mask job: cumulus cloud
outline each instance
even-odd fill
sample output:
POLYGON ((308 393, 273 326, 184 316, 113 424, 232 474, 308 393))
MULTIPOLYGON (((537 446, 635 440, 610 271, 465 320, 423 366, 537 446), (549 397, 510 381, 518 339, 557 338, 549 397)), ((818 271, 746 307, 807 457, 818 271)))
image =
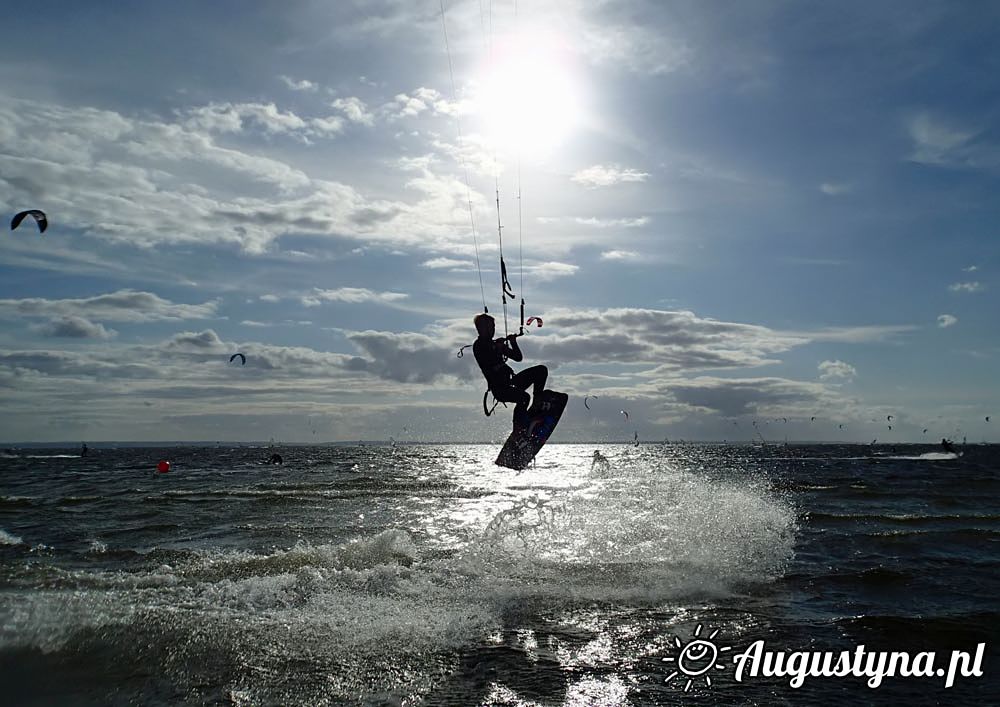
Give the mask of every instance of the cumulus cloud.
POLYGON ((216 316, 218 301, 211 301, 200 304, 176 304, 149 292, 124 289, 112 293, 77 299, 55 299, 33 298, 0 300, 0 318, 26 317, 76 318, 124 322, 144 322, 170 320, 204 319, 216 316))
POLYGON ((773 362, 770 356, 807 342, 807 337, 789 336, 760 326, 703 319, 688 311, 669 311, 644 309, 572 310, 554 309, 547 312, 546 325, 560 332, 560 337, 533 337, 533 345, 544 346, 544 359, 572 362, 589 362, 644 363, 657 367, 647 372, 651 376, 658 376, 670 371, 752 366, 773 362))
POLYGON ((315 289, 311 295, 306 296, 301 300, 308 306, 315 306, 322 301, 330 301, 356 304, 361 303, 377 303, 386 304, 406 299, 410 296, 404 293, 392 292, 378 292, 365 288, 345 287, 331 290, 315 289))
MULTIPOLYGON (((171 243, 237 243, 248 253, 264 253, 275 239, 285 235, 316 234, 367 241, 393 242, 440 252, 465 243, 468 236, 454 225, 468 219, 469 190, 460 178, 423 172, 407 182, 399 200, 369 198, 347 184, 313 178, 284 162, 256 151, 244 140, 240 149, 220 145, 218 140, 252 127, 268 136, 285 134, 304 139, 339 129, 336 123, 348 120, 340 115, 328 123, 279 110, 268 104, 212 104, 179 112, 177 122, 131 118, 112 111, 62 106, 0 96, 0 132, 7 147, 0 156, 0 171, 13 199, 33 201, 42 193, 48 201, 61 203, 60 222, 105 241, 143 247, 171 243)), ((471 195, 474 209, 485 210, 488 201, 475 191, 471 195)))
POLYGON ((443 376, 451 376, 467 380, 479 375, 479 370, 455 356, 456 342, 447 338, 439 338, 413 332, 400 333, 376 331, 362 331, 349 334, 347 338, 365 353, 367 357, 355 359, 348 366, 353 370, 364 370, 384 379, 402 382, 429 383, 443 376))
MULTIPOLYGON (((692 313, 634 309, 584 310, 551 309, 546 312, 546 329, 531 337, 529 357, 553 365, 567 365, 587 363, 638 367, 630 375, 656 381, 679 372, 764 365, 775 361, 770 356, 808 342, 806 338, 792 337, 758 326, 702 319, 692 313)), ((435 328, 432 333, 369 331, 348 333, 348 339, 360 349, 362 355, 346 364, 348 371, 369 373, 385 380, 404 382, 431 381, 450 377, 462 379, 477 378, 479 370, 453 355, 460 345, 469 343, 470 328, 466 320, 435 328)))
POLYGON ((356 97, 348 97, 335 99, 331 105, 336 109, 340 111, 352 122, 368 126, 374 125, 374 114, 368 110, 367 106, 364 101, 356 97))
POLYGON ((295 80, 282 74, 279 78, 288 88, 294 91, 302 91, 315 92, 318 88, 317 84, 307 80, 295 80))
POLYGON ((432 165, 438 161, 436 157, 432 154, 428 154, 412 157, 403 156, 397 160, 397 164, 400 170, 405 172, 409 171, 418 172, 423 172, 429 170, 432 165))
POLYGON ((946 328, 952 326, 957 323, 958 319, 954 316, 949 314, 942 314, 937 317, 937 323, 940 328, 946 328))
POLYGON ((950 284, 948 288, 951 292, 967 293, 982 292, 986 287, 981 283, 977 281, 970 281, 968 282, 963 282, 950 284))
POLYGON ((852 380, 856 377, 857 373, 856 369, 851 365, 839 360, 825 360, 818 365, 821 380, 834 381, 832 380, 848 381, 852 380))
POLYGON ((812 407, 829 396, 829 391, 821 384, 777 378, 763 378, 733 379, 701 376, 685 380, 670 380, 667 388, 674 399, 692 407, 730 417, 759 414, 762 410, 801 406, 812 407))
POLYGON ((640 256, 638 252, 627 250, 619 250, 615 250, 605 251, 601 253, 601 259, 608 260, 636 260, 640 258, 640 256))
POLYGON ((63 316, 46 323, 32 326, 32 329, 48 337, 107 339, 114 337, 117 333, 113 330, 107 329, 99 323, 94 323, 83 317, 77 316, 63 316))
POLYGON ((640 228, 648 224, 650 220, 648 217, 626 218, 595 218, 597 217, 581 218, 579 217, 574 219, 577 224, 601 228, 640 228))
POLYGON ((335 116, 323 116, 312 118, 303 118, 290 111, 282 111, 273 103, 227 103, 214 103, 187 110, 185 124, 190 128, 209 132, 230 133, 240 132, 251 127, 256 127, 267 133, 297 135, 306 137, 321 135, 334 135, 343 131, 343 120, 335 116))
POLYGON ((442 115, 456 115, 467 112, 470 108, 468 102, 454 102, 444 98, 440 92, 434 89, 425 87, 420 87, 409 93, 401 93, 396 95, 392 101, 382 109, 392 118, 397 119, 418 116, 425 112, 442 115))
POLYGON ((616 165, 595 165, 576 172, 571 178, 572 181, 590 188, 610 186, 615 184, 627 182, 642 182, 647 180, 650 174, 629 168, 622 168, 616 165))
POLYGON ((562 277, 572 276, 580 269, 577 265, 553 261, 551 262, 545 262, 533 265, 529 265, 525 266, 525 270, 529 272, 531 276, 540 281, 547 281, 562 277))
POLYGON ((227 347, 214 330, 209 329, 201 332, 181 332, 169 338, 164 344, 164 348, 168 350, 208 350, 218 352, 225 351, 227 347))
POLYGON ((470 261, 442 257, 425 260, 421 265, 426 268, 433 269, 464 269, 470 267, 470 261))
POLYGON ((978 270, 978 266, 974 265, 971 265, 963 269, 964 272, 974 272, 978 270))

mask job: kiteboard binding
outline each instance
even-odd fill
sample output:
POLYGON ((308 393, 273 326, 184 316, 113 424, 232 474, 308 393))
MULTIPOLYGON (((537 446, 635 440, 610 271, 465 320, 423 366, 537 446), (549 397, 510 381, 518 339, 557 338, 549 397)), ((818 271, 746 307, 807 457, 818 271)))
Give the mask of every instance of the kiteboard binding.
POLYGON ((545 389, 525 415, 515 420, 513 429, 495 461, 497 465, 516 470, 524 470, 548 440, 557 425, 568 402, 568 394, 545 389))

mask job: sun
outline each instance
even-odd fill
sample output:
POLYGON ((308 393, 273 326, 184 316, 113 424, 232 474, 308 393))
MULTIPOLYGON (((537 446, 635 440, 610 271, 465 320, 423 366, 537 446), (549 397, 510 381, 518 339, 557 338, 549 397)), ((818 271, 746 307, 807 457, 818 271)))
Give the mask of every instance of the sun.
POLYGON ((497 149, 527 157, 546 155, 572 134, 579 121, 582 108, 578 81, 575 76, 571 52, 567 43, 555 31, 538 29, 525 29, 497 41, 493 46, 490 59, 480 73, 479 86, 475 102, 488 138, 497 149))

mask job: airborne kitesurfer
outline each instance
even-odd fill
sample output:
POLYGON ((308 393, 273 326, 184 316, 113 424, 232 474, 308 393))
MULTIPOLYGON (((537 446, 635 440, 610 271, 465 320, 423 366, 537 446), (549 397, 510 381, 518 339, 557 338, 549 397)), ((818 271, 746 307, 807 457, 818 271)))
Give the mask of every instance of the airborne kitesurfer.
POLYGON ((494 339, 495 329, 495 320, 489 314, 480 313, 473 320, 479 335, 473 346, 474 355, 493 395, 498 402, 515 402, 514 420, 515 426, 522 426, 526 424, 529 413, 529 403, 532 399, 526 389, 533 385, 533 397, 536 401, 544 389, 547 378, 547 367, 543 365, 532 366, 516 374, 506 362, 509 359, 518 362, 523 361, 523 355, 519 348, 516 334, 509 335, 505 338, 494 339))

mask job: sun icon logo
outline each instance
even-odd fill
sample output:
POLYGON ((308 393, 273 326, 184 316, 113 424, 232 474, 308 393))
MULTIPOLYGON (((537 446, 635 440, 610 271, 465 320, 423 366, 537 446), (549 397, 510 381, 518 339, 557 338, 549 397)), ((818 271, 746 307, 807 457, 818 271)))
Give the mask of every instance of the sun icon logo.
POLYGON ((693 638, 685 644, 680 638, 674 635, 674 644, 681 652, 676 659, 672 657, 662 658, 663 662, 676 662, 677 669, 668 676, 665 682, 669 683, 675 676, 682 675, 686 680, 684 692, 689 691, 695 678, 704 677, 706 687, 710 687, 712 683, 709 673, 711 669, 724 670, 726 666, 716 662, 721 654, 732 649, 728 646, 719 648, 712 640, 719 633, 719 629, 714 630, 707 638, 701 638, 702 625, 698 624, 693 634, 693 638))

